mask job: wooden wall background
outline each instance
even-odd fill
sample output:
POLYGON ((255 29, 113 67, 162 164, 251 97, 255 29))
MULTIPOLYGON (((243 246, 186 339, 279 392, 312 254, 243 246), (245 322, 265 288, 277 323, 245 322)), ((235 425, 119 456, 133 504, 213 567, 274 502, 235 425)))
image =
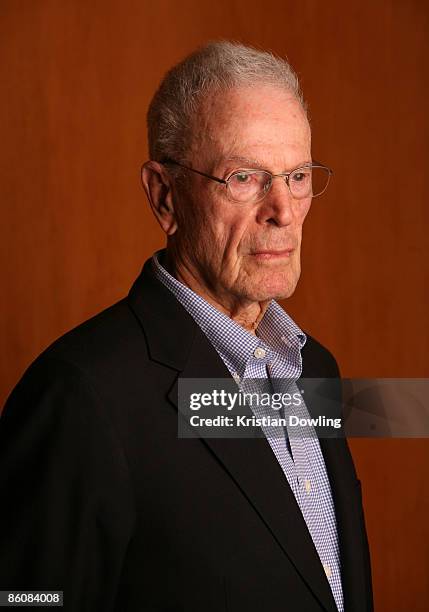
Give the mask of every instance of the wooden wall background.
MULTIPOLYGON (((151 96, 165 70, 201 43, 211 39, 230 38, 272 50, 289 58, 300 74, 312 116, 315 155, 336 171, 327 196, 315 202, 305 232, 303 276, 296 294, 286 306, 299 323, 333 350, 345 376, 425 377, 429 376, 428 279, 429 174, 428 169, 428 4, 423 0, 300 0, 220 0, 211 3, 205 0, 0 0, 0 204, 1 210, 0 405, 31 360, 57 336, 123 296, 146 258, 164 243, 139 186, 139 166, 146 159, 145 112, 151 96)), ((428 610, 429 603, 428 558, 428 478, 429 448, 427 440, 352 440, 352 448, 362 484, 372 556, 376 607, 377 611, 428 610)))

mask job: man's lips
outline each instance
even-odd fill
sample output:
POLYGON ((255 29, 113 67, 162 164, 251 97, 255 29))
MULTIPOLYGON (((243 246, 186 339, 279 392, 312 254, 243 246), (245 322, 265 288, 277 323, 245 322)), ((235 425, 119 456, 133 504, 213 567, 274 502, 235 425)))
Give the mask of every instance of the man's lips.
POLYGON ((249 254, 253 257, 259 260, 272 260, 289 258, 294 250, 292 247, 287 249, 278 250, 272 249, 262 249, 253 251, 249 254))

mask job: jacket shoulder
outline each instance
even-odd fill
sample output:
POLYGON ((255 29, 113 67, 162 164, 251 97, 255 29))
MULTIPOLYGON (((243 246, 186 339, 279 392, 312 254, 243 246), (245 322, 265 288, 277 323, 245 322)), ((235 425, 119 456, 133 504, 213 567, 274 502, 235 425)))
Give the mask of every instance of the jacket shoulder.
POLYGON ((69 362, 84 370, 98 363, 118 362, 126 353, 128 355, 142 346, 141 338, 142 330, 138 321, 124 298, 62 335, 46 348, 39 356, 36 361, 54 360, 69 362))

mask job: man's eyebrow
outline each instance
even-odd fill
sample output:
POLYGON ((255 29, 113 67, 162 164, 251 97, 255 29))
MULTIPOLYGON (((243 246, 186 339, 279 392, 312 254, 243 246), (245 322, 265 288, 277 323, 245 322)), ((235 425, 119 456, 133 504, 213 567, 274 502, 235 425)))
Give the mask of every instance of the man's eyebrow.
POLYGON ((224 159, 226 160, 223 161, 230 162, 228 161, 240 162, 244 164, 248 167, 263 169, 265 169, 266 166, 262 161, 254 159, 250 159, 242 156, 231 156, 224 159))
MULTIPOLYGON (((267 168, 266 164, 259 160, 255 159, 251 159, 241 156, 231 156, 224 159, 225 162, 231 161, 243 163, 247 168, 251 168, 260 169, 266 170, 267 168)), ((294 168, 300 168, 310 164, 314 161, 311 159, 307 159, 309 160, 302 161, 297 165, 294 166, 294 168)))

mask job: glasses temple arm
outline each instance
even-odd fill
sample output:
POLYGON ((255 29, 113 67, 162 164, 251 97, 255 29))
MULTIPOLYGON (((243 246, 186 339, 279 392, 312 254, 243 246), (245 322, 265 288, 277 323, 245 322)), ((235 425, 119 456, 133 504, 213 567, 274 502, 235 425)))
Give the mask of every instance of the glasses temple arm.
POLYGON ((227 181, 202 172, 189 167, 182 164, 171 159, 167 159, 162 162, 163 165, 173 164, 178 166, 182 168, 193 172, 210 179, 222 184, 227 184, 227 181))

